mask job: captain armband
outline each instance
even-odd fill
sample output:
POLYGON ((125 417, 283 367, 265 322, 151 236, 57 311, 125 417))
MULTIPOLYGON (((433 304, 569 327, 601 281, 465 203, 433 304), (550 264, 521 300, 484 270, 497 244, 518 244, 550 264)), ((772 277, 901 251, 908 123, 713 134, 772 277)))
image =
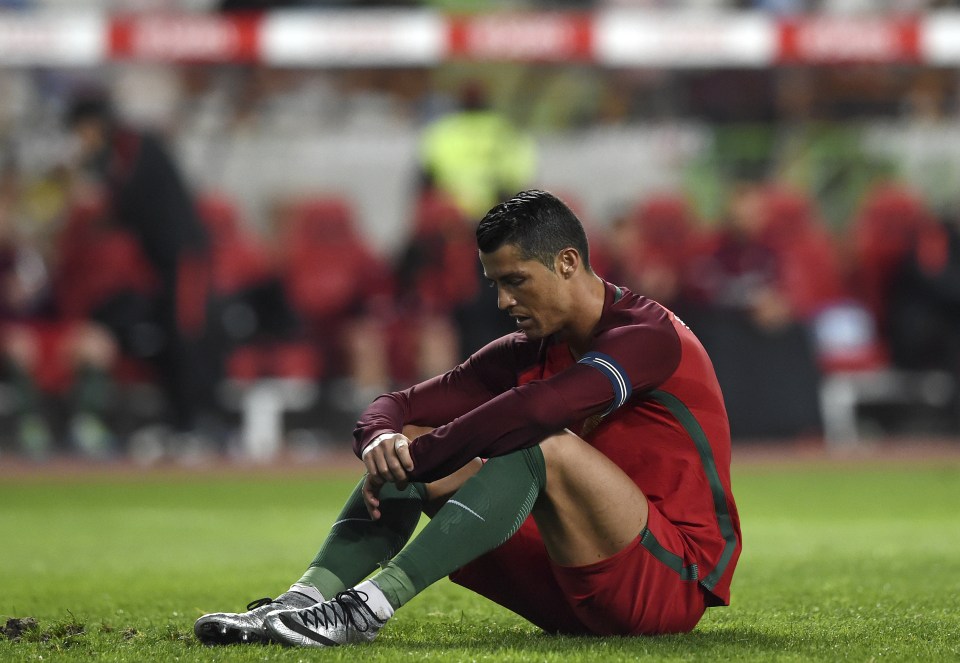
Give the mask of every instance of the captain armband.
POLYGON ((601 416, 605 416, 625 404, 632 394, 632 387, 626 372, 618 362, 608 355, 598 352, 589 352, 579 359, 578 363, 594 367, 607 377, 611 384, 614 396, 611 405, 601 416))

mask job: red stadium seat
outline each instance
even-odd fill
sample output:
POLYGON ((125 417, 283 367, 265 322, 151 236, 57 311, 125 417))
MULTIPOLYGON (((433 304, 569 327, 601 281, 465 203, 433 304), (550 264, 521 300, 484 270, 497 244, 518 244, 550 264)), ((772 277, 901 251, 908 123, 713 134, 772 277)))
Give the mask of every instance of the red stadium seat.
POLYGON ((954 380, 947 372, 904 370, 891 366, 887 340, 884 336, 887 306, 894 280, 901 265, 913 251, 917 252, 920 263, 935 263, 943 257, 942 235, 939 226, 920 198, 903 187, 885 184, 869 192, 850 228, 848 238, 854 262, 851 280, 856 299, 849 309, 841 307, 823 312, 818 332, 822 334, 832 325, 837 332, 833 337, 845 351, 822 356, 826 373, 821 388, 822 413, 827 443, 833 446, 855 445, 859 438, 857 409, 867 403, 888 405, 917 404, 935 407, 949 406, 949 396, 955 388, 954 380))
POLYGON ((423 195, 417 202, 411 224, 413 232, 410 242, 416 244, 418 252, 422 253, 413 282, 417 308, 422 311, 445 314, 449 314, 456 306, 473 298, 477 292, 478 282, 476 265, 477 252, 473 229, 458 207, 447 196, 437 193, 423 195))
POLYGON ((390 294, 389 273, 385 264, 366 244, 355 228, 352 209, 342 198, 309 198, 296 202, 286 210, 280 232, 280 268, 292 303, 303 319, 319 327, 359 310, 379 296, 390 294))
POLYGON ((611 246, 614 257, 614 276, 628 286, 669 306, 684 293, 688 279, 688 272, 696 257, 706 249, 706 239, 690 206, 683 196, 670 193, 652 194, 638 203, 615 229, 617 234, 611 246))
POLYGON ((227 362, 227 374, 229 378, 242 382, 250 382, 263 378, 290 378, 306 380, 313 380, 322 375, 322 359, 315 348, 310 343, 299 341, 278 341, 243 345, 230 355, 227 362))
MULTIPOLYGON (((128 293, 151 297, 159 286, 158 280, 134 237, 124 230, 111 225, 106 219, 105 199, 99 194, 72 202, 65 213, 64 227, 58 236, 52 276, 53 294, 59 314, 68 322, 88 319, 114 297, 128 293)), ((133 357, 121 356, 114 370, 114 377, 124 383, 153 381, 155 377, 152 369, 144 362, 133 357)), ((44 361, 55 361, 57 354, 44 351, 44 361)), ((50 371, 62 373, 62 369, 46 367, 40 371, 50 371)), ((41 380, 47 388, 52 384, 41 380)))
POLYGON ((644 261, 654 261, 672 265, 682 265, 696 247, 696 220, 689 205, 683 197, 666 194, 659 194, 647 198, 638 205, 633 212, 632 219, 638 231, 640 259, 644 261))
POLYGON ((248 229, 235 204, 223 194, 209 193, 198 198, 198 211, 210 234, 212 243, 213 285, 218 294, 230 294, 270 278, 274 271, 269 247, 248 229))
POLYGON ((918 196, 904 187, 887 184, 875 189, 867 195, 851 227, 850 241, 855 265, 852 279, 856 292, 866 302, 882 329, 885 325, 886 307, 892 282, 900 265, 918 244, 923 236, 936 231, 935 219, 918 196))
POLYGON ((837 244, 815 211, 812 201, 801 193, 779 188, 771 188, 766 192, 762 238, 778 255, 780 262, 782 286, 793 310, 800 319, 808 321, 821 310, 848 297, 842 272, 837 244))
MULTIPOLYGON (((355 227, 352 208, 344 199, 337 197, 318 197, 297 200, 282 207, 278 228, 278 267, 286 295, 294 311, 305 326, 308 338, 319 354, 316 365, 322 367, 325 377, 351 375, 357 361, 355 347, 347 343, 347 327, 352 321, 371 315, 383 321, 392 313, 393 291, 391 274, 386 263, 371 250, 355 227)), ((369 344, 380 343, 371 337, 369 344)))
MULTIPOLYGON (((277 274, 270 248, 248 227, 235 203, 227 195, 216 192, 208 192, 198 197, 197 206, 201 217, 209 230, 212 244, 213 280, 216 294, 228 297, 273 279, 277 274)), ((227 376, 242 383, 263 378, 285 378, 314 379, 321 375, 322 361, 315 348, 305 341, 285 340, 267 338, 245 343, 231 352, 226 363, 227 376)))
POLYGON ((152 293, 158 285, 155 275, 134 238, 124 230, 109 226, 104 220, 105 206, 103 198, 96 197, 76 202, 67 210, 65 224, 58 239, 54 283, 54 294, 59 311, 67 318, 86 318, 110 297, 122 291, 134 291, 140 293, 152 293))

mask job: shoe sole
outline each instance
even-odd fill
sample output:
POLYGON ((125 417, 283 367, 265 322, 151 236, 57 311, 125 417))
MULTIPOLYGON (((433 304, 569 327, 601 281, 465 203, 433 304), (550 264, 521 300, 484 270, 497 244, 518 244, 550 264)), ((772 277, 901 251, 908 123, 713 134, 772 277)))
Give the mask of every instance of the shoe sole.
POLYGON ((205 645, 214 646, 242 644, 267 644, 273 642, 267 635, 244 629, 228 626, 211 621, 196 625, 194 629, 196 637, 205 645))

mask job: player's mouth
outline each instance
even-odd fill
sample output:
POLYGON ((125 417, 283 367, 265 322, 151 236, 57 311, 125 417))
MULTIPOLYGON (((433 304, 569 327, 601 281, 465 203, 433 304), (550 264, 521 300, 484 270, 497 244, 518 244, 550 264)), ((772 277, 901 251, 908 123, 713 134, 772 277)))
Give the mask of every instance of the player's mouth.
POLYGON ((533 319, 529 317, 525 316, 513 316, 516 323, 517 327, 523 330, 527 329, 533 325, 533 319))

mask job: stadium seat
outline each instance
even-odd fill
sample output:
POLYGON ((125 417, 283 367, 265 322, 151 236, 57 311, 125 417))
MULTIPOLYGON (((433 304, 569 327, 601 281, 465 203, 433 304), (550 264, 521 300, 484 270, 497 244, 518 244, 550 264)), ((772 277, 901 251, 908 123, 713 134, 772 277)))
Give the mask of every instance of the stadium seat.
POLYGON ((223 306, 224 326, 228 335, 239 341, 229 354, 226 363, 226 380, 222 391, 226 405, 241 413, 241 444, 247 458, 260 461, 271 460, 280 450, 284 436, 283 416, 286 412, 305 410, 315 404, 318 394, 317 382, 322 373, 322 360, 316 348, 307 341, 279 334, 276 320, 261 320, 288 315, 281 302, 283 289, 271 287, 279 279, 269 247, 246 224, 233 201, 223 194, 210 191, 198 198, 198 210, 211 235, 214 289, 223 306), (253 328, 231 332, 230 325, 253 328))
POLYGON ((111 226, 104 220, 105 204, 102 197, 95 196, 73 203, 66 212, 64 227, 59 236, 56 249, 57 256, 53 288, 58 310, 63 315, 71 319, 88 318, 110 297, 124 291, 150 294, 159 286, 156 277, 134 238, 124 230, 111 226))
POLYGON ((854 298, 821 310, 815 324, 825 371, 821 386, 820 397, 826 444, 832 448, 850 448, 860 443, 861 435, 858 409, 865 405, 948 407, 957 386, 954 379, 946 370, 908 370, 892 365, 884 331, 889 299, 898 269, 911 253, 936 231, 934 219, 918 196, 902 187, 886 184, 868 194, 851 226, 848 240, 854 261, 852 276, 854 298))
POLYGON ((665 194, 658 194, 647 197, 637 205, 632 214, 632 219, 638 230, 641 255, 641 260, 661 260, 668 264, 679 265, 689 257, 690 252, 694 249, 697 229, 695 217, 686 199, 679 195, 665 194))
POLYGON ((457 306, 473 298, 478 287, 475 266, 477 252, 473 229, 458 207, 447 197, 436 192, 420 196, 415 207, 411 225, 412 231, 409 247, 418 253, 413 277, 418 309, 447 315, 457 306))
POLYGON ((935 226, 935 219, 918 196, 906 188, 892 184, 883 184, 867 194, 851 226, 849 241, 853 255, 854 265, 852 279, 856 294, 863 299, 876 318, 881 329, 885 327, 887 306, 891 286, 897 269, 916 245, 920 237, 927 231, 935 226))
POLYGON ((392 275, 387 263, 371 249, 356 226, 353 207, 345 197, 330 195, 294 199, 279 205, 276 223, 278 268, 284 292, 297 318, 303 323, 304 337, 319 354, 319 365, 323 367, 322 381, 330 383, 344 379, 343 387, 330 395, 345 403, 353 401, 353 395, 375 391, 381 392, 389 383, 383 327, 393 314, 394 296, 392 275))
POLYGON ((218 294, 231 294, 272 277, 273 267, 269 249, 244 223, 236 206, 227 196, 217 193, 208 193, 199 197, 197 203, 198 211, 210 234, 212 244, 213 274, 213 286, 218 294))
MULTIPOLYGON (((65 212, 64 226, 57 239, 55 267, 52 280, 54 297, 59 314, 67 320, 85 320, 94 318, 117 297, 152 297, 159 285, 157 278, 134 237, 124 230, 110 225, 105 219, 105 199, 99 195, 92 195, 81 200, 74 201, 65 212)), ((114 377, 122 383, 129 385, 152 383, 155 379, 154 371, 144 361, 129 355, 122 355, 114 371, 114 377)))
POLYGON ((682 296, 687 280, 687 272, 696 256, 705 248, 705 240, 693 211, 683 195, 669 193, 657 193, 644 198, 628 214, 618 226, 611 250, 615 256, 615 274, 628 286, 669 306, 675 305, 682 296))
POLYGON ((799 318, 808 322, 820 311, 848 297, 843 276, 836 242, 815 211, 812 201, 801 193, 781 188, 771 188, 766 191, 762 238, 779 255, 782 285, 792 309, 799 318))
POLYGON ((340 197, 320 197, 296 201, 287 209, 280 230, 280 267, 289 297, 297 312, 318 330, 342 321, 344 317, 361 309, 379 296, 390 294, 390 278, 385 263, 374 254, 357 231, 351 206, 340 197))

